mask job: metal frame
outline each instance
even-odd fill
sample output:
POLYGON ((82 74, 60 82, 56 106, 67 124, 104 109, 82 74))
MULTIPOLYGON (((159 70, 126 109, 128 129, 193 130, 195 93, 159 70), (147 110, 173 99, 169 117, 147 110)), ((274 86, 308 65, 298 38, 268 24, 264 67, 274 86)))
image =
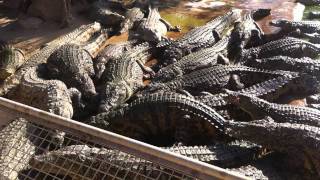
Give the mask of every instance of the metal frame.
POLYGON ((123 151, 142 158, 182 172, 193 177, 206 180, 218 178, 219 179, 249 179, 244 176, 226 170, 222 168, 198 161, 192 159, 181 155, 170 152, 154 146, 129 138, 107 131, 82 123, 50 113, 13 101, 0 97, 0 109, 5 112, 7 112, 11 115, 13 114, 18 117, 22 117, 28 119, 28 121, 53 129, 58 129, 78 136, 85 141, 90 141, 111 147, 118 150, 123 151))

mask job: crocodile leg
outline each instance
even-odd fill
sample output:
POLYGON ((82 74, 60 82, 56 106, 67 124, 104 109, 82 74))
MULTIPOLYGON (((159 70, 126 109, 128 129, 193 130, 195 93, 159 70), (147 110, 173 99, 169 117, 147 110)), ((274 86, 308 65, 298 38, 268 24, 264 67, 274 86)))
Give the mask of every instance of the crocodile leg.
POLYGON ((181 31, 181 28, 178 26, 172 26, 169 22, 162 18, 160 18, 160 21, 167 27, 168 31, 179 32, 181 31))
POLYGON ((265 116, 269 116, 274 119, 274 121, 282 123, 294 123, 320 127, 320 111, 316 109, 306 107, 298 106, 283 104, 272 103, 251 95, 242 93, 235 92, 228 90, 224 90, 228 93, 227 101, 228 101, 238 106, 242 109, 250 114, 253 119, 260 119, 265 116))
POLYGON ((135 61, 137 62, 143 71, 149 74, 150 74, 151 78, 152 77, 156 74, 155 73, 150 67, 144 65, 144 63, 140 60, 135 61))
POLYGON ((240 76, 236 74, 232 74, 230 77, 228 84, 230 85, 231 89, 235 89, 239 90, 244 88, 245 86, 241 81, 240 76))

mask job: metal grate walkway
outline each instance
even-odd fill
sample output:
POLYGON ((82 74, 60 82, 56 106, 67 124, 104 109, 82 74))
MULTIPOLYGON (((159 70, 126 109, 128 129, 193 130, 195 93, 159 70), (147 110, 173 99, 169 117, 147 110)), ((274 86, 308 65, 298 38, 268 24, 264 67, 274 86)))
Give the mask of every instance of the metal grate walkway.
POLYGON ((0 133, 0 179, 90 179, 180 179, 246 179, 243 176, 229 172, 221 168, 197 161, 123 136, 68 119, 0 97, 0 124, 3 124, 0 133), (58 142, 64 142, 57 147, 58 142), (8 117, 10 121, 4 122, 8 117))

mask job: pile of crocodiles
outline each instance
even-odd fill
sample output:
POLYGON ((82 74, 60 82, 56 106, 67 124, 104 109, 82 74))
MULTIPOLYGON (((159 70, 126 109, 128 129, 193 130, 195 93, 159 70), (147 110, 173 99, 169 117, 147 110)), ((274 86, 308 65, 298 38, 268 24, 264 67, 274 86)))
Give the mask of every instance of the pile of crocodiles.
MULTIPOLYGON (((270 22, 271 26, 279 27, 279 31, 271 34, 265 34, 255 21, 270 14, 270 10, 264 9, 249 11, 234 9, 208 22, 204 25, 193 29, 175 40, 165 37, 167 31, 180 31, 179 27, 173 27, 161 17, 156 7, 137 4, 125 9, 112 2, 93 6, 95 20, 101 21, 82 26, 69 33, 46 44, 34 52, 28 54, 5 42, 0 43, 0 77, 2 81, 0 88, 0 95, 64 117, 69 118, 161 147, 167 150, 238 172, 257 179, 317 179, 320 175, 320 62, 316 59, 320 52, 320 21, 293 21, 282 19, 270 22), (116 33, 129 32, 129 41, 107 45, 107 39, 116 33), (291 105, 289 96, 304 99, 303 105, 291 105), (155 57, 159 63, 150 68, 144 64, 155 57), (144 80, 150 80, 149 84, 145 85, 144 80), (116 27, 112 29, 109 21, 116 27)), ((0 146, 0 171, 10 179, 16 178, 23 172, 35 171, 72 177, 92 177, 96 172, 87 171, 86 167, 98 168, 101 172, 108 171, 121 171, 128 168, 154 176, 151 168, 147 168, 153 163, 110 149, 65 142, 66 133, 57 130, 41 136, 51 139, 46 144, 40 143, 29 137, 28 122, 19 117, 1 131, 0 136, 3 140, 0 146), (124 169, 118 170, 101 161, 107 159, 124 169), (22 157, 14 161, 11 156, 22 157), (12 167, 16 173, 12 174, 12 167), (76 160, 79 164, 73 165, 76 160)))

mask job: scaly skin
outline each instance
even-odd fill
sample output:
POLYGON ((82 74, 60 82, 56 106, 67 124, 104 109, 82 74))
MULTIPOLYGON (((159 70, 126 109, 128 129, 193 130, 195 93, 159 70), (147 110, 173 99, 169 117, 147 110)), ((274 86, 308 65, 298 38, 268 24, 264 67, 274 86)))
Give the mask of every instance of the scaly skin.
POLYGON ((122 104, 126 101, 135 93, 144 86, 143 83, 143 75, 144 77, 142 66, 151 56, 149 51, 150 47, 148 43, 144 43, 137 46, 123 54, 119 57, 111 61, 106 64, 106 68, 103 74, 101 79, 102 83, 102 87, 100 91, 101 100, 99 110, 101 112, 106 112, 122 104))
POLYGON ((193 29, 180 38, 174 41, 165 41, 161 42, 156 46, 161 47, 166 47, 163 55, 164 64, 171 64, 176 61, 178 61, 184 56, 202 48, 211 46, 221 39, 227 29, 235 23, 241 16, 241 10, 236 9, 227 13, 226 15, 217 17, 204 25, 193 29))
MULTIPOLYGON (((256 44, 260 42, 263 34, 262 30, 260 28, 252 18, 252 14, 250 13, 246 13, 243 17, 241 21, 235 25, 235 27, 232 33, 231 32, 231 36, 232 43, 231 43, 229 44, 240 50, 241 50, 248 46, 246 45, 251 45, 248 43, 256 44), (232 44, 233 43, 237 44, 236 45, 232 44)), ((239 52, 236 51, 232 53, 238 54, 239 52)))
MULTIPOLYGON (((17 96, 11 98, 14 100, 34 107, 35 107, 54 114, 62 116, 68 118, 72 118, 74 112, 73 109, 72 103, 69 92, 65 84, 58 80, 45 80, 40 77, 40 75, 44 70, 43 66, 38 67, 33 67, 28 70, 23 76, 20 84, 17 91, 17 96)), ((63 142, 64 132, 55 131, 55 133, 50 135, 52 139, 53 144, 57 146, 61 146, 63 142)))
POLYGON ((0 148, 0 173, 1 171, 0 179, 18 179, 19 172, 27 168, 29 164, 29 160, 32 158, 36 151, 37 146, 34 143, 29 137, 30 135, 30 129, 26 120, 22 118, 17 118, 11 122, 4 128, 0 132, 0 141, 1 139, 0 148))
POLYGON ((320 111, 316 109, 312 108, 284 104, 280 104, 272 103, 251 95, 247 94, 240 93, 232 91, 226 90, 226 92, 228 95, 227 100, 232 103, 238 106, 242 109, 250 114, 253 119, 261 119, 265 117, 265 116, 269 116, 277 122, 286 122, 293 123, 302 124, 320 127, 320 111))
POLYGON ((279 20, 271 21, 270 24, 271 25, 273 26, 282 28, 285 31, 293 31, 298 30, 302 32, 303 33, 319 33, 320 31, 320 23, 317 21, 291 21, 283 19, 281 19, 279 20))
MULTIPOLYGON (((257 73, 265 75, 278 76, 287 75, 293 73, 282 71, 267 71, 254 68, 246 67, 247 66, 230 65, 224 66, 226 65, 217 65, 215 66, 198 70, 182 76, 171 81, 164 83, 154 83, 150 84, 148 88, 147 87, 143 93, 148 92, 153 92, 159 90, 181 90, 179 89, 190 91, 204 91, 215 92, 220 90, 228 85, 230 78, 231 74, 239 72, 243 74, 253 73, 257 73)), ((255 78, 261 79, 256 75, 255 78)))
POLYGON ((120 28, 120 33, 124 33, 128 31, 132 28, 133 28, 135 23, 143 19, 144 18, 144 14, 141 10, 141 9, 137 7, 133 7, 133 8, 127 10, 126 12, 124 21, 121 23, 120 28))
POLYGON ((224 119, 211 108, 198 101, 194 100, 194 99, 180 94, 164 92, 160 92, 162 93, 150 94, 138 98, 126 106, 107 113, 101 113, 93 117, 86 121, 88 124, 128 136, 140 140, 154 144, 157 137, 159 141, 170 141, 170 138, 173 137, 177 128, 186 122, 180 118, 187 114, 191 117, 188 120, 189 125, 193 127, 193 131, 188 134, 192 139, 188 139, 189 142, 181 142, 185 144, 201 144, 201 142, 208 143, 208 138, 211 140, 215 138, 220 138, 216 136, 222 126, 218 123, 224 119), (197 142, 192 142, 195 138, 197 142))
POLYGON ((73 116, 73 111, 72 102, 69 95, 67 86, 62 82, 58 80, 46 80, 41 78, 41 70, 43 74, 44 68, 39 66, 40 67, 33 67, 28 70, 24 75, 21 80, 19 87, 19 96, 15 98, 20 102, 55 114, 65 117, 70 118, 73 116))
POLYGON ((26 58, 26 62, 18 69, 14 75, 7 78, 0 86, 0 96, 2 96, 6 94, 10 91, 17 87, 20 82, 20 80, 23 75, 29 68, 37 66, 38 64, 45 63, 51 54, 60 47, 65 44, 70 43, 78 43, 86 41, 90 38, 92 34, 99 30, 101 28, 100 24, 95 22, 87 25, 84 25, 67 34, 60 37, 46 44, 45 45, 42 49, 38 50, 31 54, 29 58, 26 58))
POLYGON ((314 75, 316 75, 320 74, 320 62, 317 61, 307 57, 299 58, 293 58, 286 56, 274 56, 274 57, 259 59, 248 59, 248 61, 244 64, 247 66, 259 68, 257 67, 263 67, 263 69, 274 70, 281 70, 292 71, 308 73, 314 75))
POLYGON ((198 51, 190 54, 181 58, 181 60, 175 63, 169 65, 160 69, 152 80, 152 82, 164 82, 172 80, 175 78, 191 72, 195 70, 207 67, 212 66, 218 63, 218 62, 224 64, 228 64, 227 60, 223 59, 224 50, 226 50, 229 43, 230 38, 227 37, 217 42, 216 44, 209 48, 205 48, 198 51), (219 60, 224 60, 226 61, 219 62, 219 60))
POLYGON ((86 98, 91 98, 97 94, 95 88, 93 80, 90 78, 94 76, 94 71, 92 59, 98 54, 99 50, 105 46, 108 35, 106 32, 102 32, 102 34, 94 40, 86 45, 68 44, 62 46, 51 54, 47 61, 47 65, 49 72, 50 78, 56 78, 64 82, 69 87, 74 87, 78 89, 86 98))
MULTIPOLYGON (((123 168, 129 168, 135 171, 146 169, 152 170, 148 168, 157 165, 146 160, 115 150, 103 148, 90 147, 86 145, 71 145, 64 148, 33 157, 30 162, 30 166, 36 169, 40 169, 41 172, 65 175, 72 175, 73 178, 75 173, 80 176, 84 176, 85 171, 78 170, 90 165, 91 168, 99 168, 100 171, 105 172, 110 168, 109 163, 105 163, 101 164, 101 162, 111 162, 114 164, 119 165, 123 168)), ((198 160, 200 161, 225 167, 231 167, 237 164, 242 164, 252 160, 256 159, 261 150, 260 146, 244 141, 236 141, 231 143, 202 146, 183 146, 163 147, 163 149, 198 160)), ((89 177, 92 177, 92 175, 85 174, 89 177)))
POLYGON ((18 68, 23 64, 25 60, 24 53, 22 50, 15 48, 10 44, 4 43, 6 44, 2 44, 2 46, 0 49, 0 80, 4 80, 5 79, 9 76, 13 75, 18 68))
MULTIPOLYGON (((278 96, 278 94, 283 94, 284 92, 282 93, 277 91, 283 91, 287 92, 284 87, 289 85, 293 79, 298 78, 295 76, 281 76, 276 78, 275 78, 262 82, 241 90, 237 91, 237 92, 241 93, 250 94, 254 96, 260 97, 263 96, 267 96, 272 93, 273 98, 276 98, 273 96, 278 96), (273 95, 276 92, 277 95, 273 95)), ((197 96, 194 98, 209 106, 213 108, 218 107, 229 105, 232 102, 230 102, 225 99, 229 96, 228 95, 227 93, 221 93, 217 94, 208 94, 200 96, 197 96)))
POLYGON ((251 48, 249 49, 244 49, 241 53, 240 57, 237 61, 237 63, 243 64, 245 63, 247 59, 264 58, 268 58, 274 56, 282 55, 284 56, 288 56, 296 58, 303 57, 308 57, 315 58, 320 52, 320 48, 319 46, 300 39, 289 37, 273 41, 270 42, 260 46, 251 48))
POLYGON ((134 40, 132 41, 127 41, 122 43, 112 44, 109 45, 101 51, 99 53, 97 57, 93 62, 94 67, 95 71, 95 77, 97 80, 100 79, 105 69, 105 66, 108 61, 118 58, 125 52, 128 51, 133 48, 134 44, 138 43, 134 40))
POLYGON ((281 152, 285 152, 294 157, 294 161, 295 160, 300 158, 297 157, 307 155, 314 165, 314 167, 319 175, 320 165, 319 167, 320 158, 319 154, 320 138, 320 129, 317 127, 302 124, 282 123, 278 123, 274 122, 271 118, 264 118, 266 119, 249 122, 237 122, 231 121, 223 123, 226 129, 226 133, 236 138, 250 141, 261 145, 267 148, 281 152))
POLYGON ((147 18, 142 19, 135 32, 134 36, 139 39, 143 41, 153 42, 157 43, 164 39, 166 34, 168 30, 174 30, 179 31, 179 28, 174 28, 168 23, 162 19, 161 18, 160 14, 157 8, 153 8, 149 7, 149 13, 147 17, 147 18))
POLYGON ((261 165, 256 163, 257 164, 251 164, 239 167, 240 168, 232 168, 227 170, 229 170, 236 173, 242 174, 251 179, 268 180, 270 179, 275 180, 280 180, 282 179, 280 175, 275 171, 277 170, 273 168, 268 164, 261 165))

